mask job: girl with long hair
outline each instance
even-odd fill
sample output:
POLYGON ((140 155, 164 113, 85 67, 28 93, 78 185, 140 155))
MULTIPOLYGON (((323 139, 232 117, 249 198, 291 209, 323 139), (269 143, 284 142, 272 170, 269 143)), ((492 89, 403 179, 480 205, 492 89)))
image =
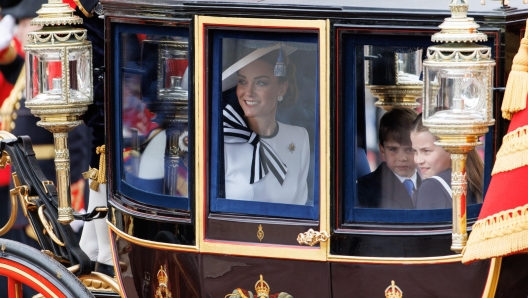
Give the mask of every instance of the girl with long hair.
MULTIPOLYGON (((429 209, 452 208, 451 182, 451 154, 446 151, 441 147, 433 143, 439 139, 430 132, 427 127, 423 125, 422 116, 420 113, 415 120, 411 132, 412 147, 415 154, 414 159, 421 174, 424 179, 418 190, 418 195, 416 201, 416 209, 429 209)), ((467 189, 467 194, 466 196, 468 204, 473 204, 482 202, 483 162, 475 148, 468 153, 466 165, 467 189)))

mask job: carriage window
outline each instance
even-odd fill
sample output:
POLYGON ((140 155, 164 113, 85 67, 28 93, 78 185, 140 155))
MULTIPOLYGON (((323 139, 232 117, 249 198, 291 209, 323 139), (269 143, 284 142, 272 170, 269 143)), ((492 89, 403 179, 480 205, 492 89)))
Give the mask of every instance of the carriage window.
MULTIPOLYGON (((365 110, 367 128, 370 134, 366 134, 368 170, 357 168, 358 174, 357 185, 358 189, 357 206, 371 208, 402 209, 443 209, 452 207, 451 190, 451 163, 450 154, 441 147, 434 144, 436 139, 421 122, 421 108, 423 84, 421 77, 423 48, 375 46, 369 45, 364 47, 365 53, 365 98, 367 103, 365 110)), ((468 184, 467 201, 468 205, 482 202, 483 162, 477 150, 468 154, 468 184)))
MULTIPOLYGON (((422 67, 424 52, 430 43, 427 37, 383 38, 376 40, 371 36, 346 36, 344 44, 345 52, 353 51, 356 55, 343 56, 345 68, 355 65, 355 84, 344 88, 343 112, 352 115, 355 109, 357 114, 356 125, 348 125, 345 133, 347 137, 343 142, 344 148, 355 148, 354 156, 347 155, 345 159, 355 164, 355 171, 344 169, 345 181, 355 181, 355 184, 344 184, 345 194, 345 205, 354 207, 344 209, 346 223, 367 221, 408 223, 423 222, 447 222, 451 220, 451 163, 450 154, 440 147, 433 144, 437 140, 422 123, 421 118, 423 90, 422 67), (351 98, 357 99, 355 106, 351 98), (355 139, 349 139, 350 135, 355 135, 355 139)), ((485 145, 468 154, 467 190, 468 218, 477 216, 483 196, 484 170, 483 158, 485 145)), ((349 81, 352 77, 350 70, 345 70, 343 74, 349 81)))
POLYGON ((213 108, 212 148, 218 148, 213 154, 213 177, 217 177, 211 203, 211 211, 264 215, 283 217, 314 219, 319 217, 316 179, 317 137, 318 67, 317 34, 252 33, 242 37, 225 31, 219 31, 214 35, 213 52, 222 54, 213 58, 214 64, 220 66, 217 74, 213 76, 211 104, 213 108))
POLYGON ((188 88, 189 74, 188 44, 187 31, 173 28, 146 27, 128 26, 117 26, 116 42, 119 46, 119 57, 115 63, 120 71, 117 79, 121 89, 115 92, 120 101, 122 126, 120 132, 115 135, 122 135, 121 146, 122 162, 120 187, 122 191, 137 200, 157 206, 187 210, 189 205, 188 196, 189 154, 189 92, 188 88))

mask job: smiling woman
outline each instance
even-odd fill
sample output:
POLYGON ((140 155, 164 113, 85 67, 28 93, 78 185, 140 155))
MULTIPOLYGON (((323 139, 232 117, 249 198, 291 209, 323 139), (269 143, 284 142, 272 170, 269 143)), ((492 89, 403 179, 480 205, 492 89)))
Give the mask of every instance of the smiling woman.
MULTIPOLYGON (((232 66, 225 71, 223 77, 227 82, 236 76, 236 85, 234 89, 236 99, 225 96, 223 106, 225 191, 227 199, 301 205, 307 204, 308 196, 308 186, 307 182, 310 160, 310 149, 308 133, 305 128, 286 124, 277 120, 277 110, 291 106, 297 101, 297 88, 295 74, 295 65, 289 61, 287 54, 295 50, 290 47, 284 50, 281 42, 265 42, 263 47, 253 49, 249 54, 241 56, 232 66)), ((238 42, 238 52, 247 52, 245 45, 260 43, 262 42, 243 40, 238 42)))

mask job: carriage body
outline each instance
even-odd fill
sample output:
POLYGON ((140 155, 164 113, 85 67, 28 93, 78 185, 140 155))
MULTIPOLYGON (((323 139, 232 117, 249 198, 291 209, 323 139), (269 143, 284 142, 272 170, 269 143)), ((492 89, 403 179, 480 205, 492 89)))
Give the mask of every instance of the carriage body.
MULTIPOLYGON (((348 5, 330 1, 326 3, 265 1, 255 2, 102 1, 105 11, 106 61, 108 69, 106 80, 106 125, 109 167, 109 223, 116 261, 129 263, 129 271, 118 273, 119 280, 128 297, 149 297, 161 289, 160 268, 164 269, 168 277, 167 290, 175 297, 222 297, 239 288, 254 292, 254 285, 261 275, 271 288, 271 293, 286 292, 295 297, 330 297, 334 296, 381 297, 392 280, 409 296, 492 297, 512 297, 527 289, 515 287, 510 277, 524 271, 516 266, 525 257, 521 255, 463 265, 459 255, 450 251, 450 210, 375 210, 357 207, 355 181, 359 176, 358 150, 367 148, 371 137, 367 131, 372 100, 367 100, 369 91, 391 83, 382 82, 381 75, 368 73, 380 69, 370 68, 368 55, 391 48, 426 48, 432 44, 430 37, 448 13, 445 3, 407 3, 405 8, 382 1, 348 5), (232 50, 226 42, 231 39, 280 40, 286 44, 305 43, 314 48, 290 54, 304 74, 298 77, 301 92, 300 103, 277 117, 306 128, 310 136, 312 167, 309 177, 311 203, 302 206, 249 202, 235 204, 225 199, 221 142, 221 74, 227 67, 225 58, 232 50), (123 113, 123 89, 130 88, 123 84, 130 51, 128 39, 140 34, 188 41, 188 155, 188 194, 168 197, 161 191, 152 191, 128 176, 123 152, 127 150, 126 117, 123 113), (329 240, 311 246, 298 244, 297 235, 310 229, 329 233, 329 240)), ((505 84, 511 61, 525 30, 524 24, 528 11, 522 6, 514 10, 501 10, 498 2, 482 6, 471 2, 470 12, 487 36, 496 64, 494 76, 494 116, 496 123, 490 130, 483 151, 485 166, 485 185, 489 182, 491 166, 507 124, 500 118, 501 88, 505 84)), ((469 226, 477 219, 480 203, 467 207, 469 226)), ((413 101, 422 96, 411 89, 396 88, 393 92, 414 93, 413 101)), ((380 67, 398 67, 389 63, 380 67)))

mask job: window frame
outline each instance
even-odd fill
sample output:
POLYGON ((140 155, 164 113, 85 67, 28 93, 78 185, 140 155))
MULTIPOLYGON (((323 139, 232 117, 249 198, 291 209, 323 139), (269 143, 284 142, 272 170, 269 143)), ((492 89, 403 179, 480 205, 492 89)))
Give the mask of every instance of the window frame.
MULTIPOLYGON (((133 200, 134 204, 153 206, 167 209, 187 212, 191 212, 191 200, 193 192, 191 188, 194 170, 192 166, 194 157, 193 156, 194 141, 190 137, 189 144, 189 158, 188 177, 189 193, 188 197, 173 196, 149 192, 139 188, 126 181, 124 177, 125 172, 123 154, 123 122, 122 105, 123 101, 122 94, 123 89, 122 87, 124 66, 121 61, 123 45, 121 42, 121 34, 148 34, 160 36, 178 36, 187 37, 189 41, 189 52, 188 56, 189 64, 189 77, 193 77, 193 61, 191 53, 192 36, 188 21, 176 25, 168 26, 161 24, 145 24, 118 22, 113 23, 111 29, 111 35, 114 57, 112 66, 114 71, 112 73, 114 85, 112 93, 115 100, 111 102, 114 118, 112 128, 112 133, 116 137, 113 144, 113 153, 115 157, 115 191, 128 199, 133 200)), ((193 109, 193 89, 191 81, 189 79, 189 114, 188 129, 190 136, 194 130, 193 109)))
MULTIPOLYGON (((358 86, 356 47, 367 45, 415 46, 426 47, 433 44, 430 40, 430 36, 439 30, 435 28, 422 28, 410 27, 395 29, 350 27, 344 26, 336 30, 338 55, 335 63, 343 67, 335 73, 341 89, 336 88, 336 104, 338 112, 335 123, 336 131, 344 131, 341 135, 336 135, 336 146, 337 150, 345 153, 335 155, 337 177, 343 177, 341 181, 336 181, 336 212, 333 223, 336 231, 373 234, 414 234, 418 233, 427 234, 438 232, 446 233, 450 232, 452 209, 424 210, 396 210, 355 207, 357 194, 357 188, 356 183, 347 183, 343 181, 357 181, 355 154, 359 129, 365 129, 365 116, 358 112, 365 109, 364 101, 359 103, 358 99, 364 91, 358 86), (354 116, 345 123, 342 119, 343 112, 354 116), (353 69, 350 79, 345 68, 353 69), (347 168, 341 167, 345 164, 352 165, 347 168), (350 55, 350 48, 353 48, 354 54, 350 55), (352 148, 349 152, 345 152, 347 148, 352 148), (344 139, 343 144, 337 139, 344 139), (348 138, 342 138, 345 133, 348 138)), ((485 143, 484 193, 489 183, 493 161, 493 140, 485 143)), ((492 47, 492 54, 498 64, 497 52, 499 36, 496 30, 490 31, 482 30, 490 37, 485 45, 492 47)), ((473 222, 478 216, 483 203, 468 206, 467 213, 468 222, 473 222)), ((492 140, 494 128, 490 126, 490 130, 486 136, 486 140, 492 140)), ((498 73, 499 65, 497 65, 494 74, 498 73)))
MULTIPOLYGON (((310 42, 319 47, 318 32, 306 32, 306 30, 293 30, 269 29, 265 31, 258 28, 248 28, 243 32, 225 28, 215 28, 207 31, 207 38, 211 43, 206 46, 209 53, 213 53, 211 60, 211 84, 206 88, 210 95, 208 103, 211 108, 210 139, 211 176, 210 199, 209 213, 227 213, 234 214, 309 220, 319 221, 320 200, 319 189, 319 145, 319 113, 320 97, 319 82, 315 88, 316 96, 315 105, 314 130, 315 134, 313 153, 314 162, 313 191, 313 205, 299 205, 240 200, 233 200, 219 196, 220 190, 223 184, 224 174, 222 119, 221 115, 222 105, 222 89, 221 83, 222 67, 215 67, 222 64, 222 39, 226 38, 237 39, 243 39, 298 42, 310 42)), ((319 49, 315 54, 317 58, 316 65, 316 75, 319 79, 319 49)))
POLYGON ((197 229, 200 250, 205 253, 217 253, 258 257, 271 257, 319 261, 327 260, 328 241, 314 246, 299 245, 296 240, 293 244, 283 244, 275 241, 267 242, 267 237, 274 233, 289 242, 298 237, 298 233, 283 234, 285 226, 291 232, 297 227, 306 227, 302 232, 308 231, 306 221, 289 219, 279 220, 263 217, 222 214, 222 222, 227 222, 231 221, 236 232, 230 232, 238 239, 228 239, 208 236, 210 232, 217 224, 210 218, 216 214, 209 214, 210 181, 211 177, 209 151, 210 145, 208 136, 209 130, 210 113, 206 88, 211 79, 207 62, 211 58, 204 45, 209 41, 206 33, 209 28, 230 27, 236 30, 246 28, 271 28, 287 30, 294 29, 317 30, 319 34, 319 51, 320 108, 321 121, 319 121, 320 137, 320 143, 315 145, 320 147, 320 200, 319 221, 308 221, 311 228, 329 233, 328 219, 329 211, 328 201, 330 181, 329 170, 330 155, 329 140, 329 95, 328 91, 329 77, 329 20, 303 20, 281 19, 241 18, 202 16, 198 15, 195 19, 195 47, 196 51, 195 60, 196 69, 195 78, 197 96, 196 117, 196 146, 202 150, 197 150, 196 159, 196 198, 198 216, 197 229), (265 235, 262 241, 257 239, 257 228, 262 224, 265 235), (243 232, 242 227, 248 228, 243 232))

